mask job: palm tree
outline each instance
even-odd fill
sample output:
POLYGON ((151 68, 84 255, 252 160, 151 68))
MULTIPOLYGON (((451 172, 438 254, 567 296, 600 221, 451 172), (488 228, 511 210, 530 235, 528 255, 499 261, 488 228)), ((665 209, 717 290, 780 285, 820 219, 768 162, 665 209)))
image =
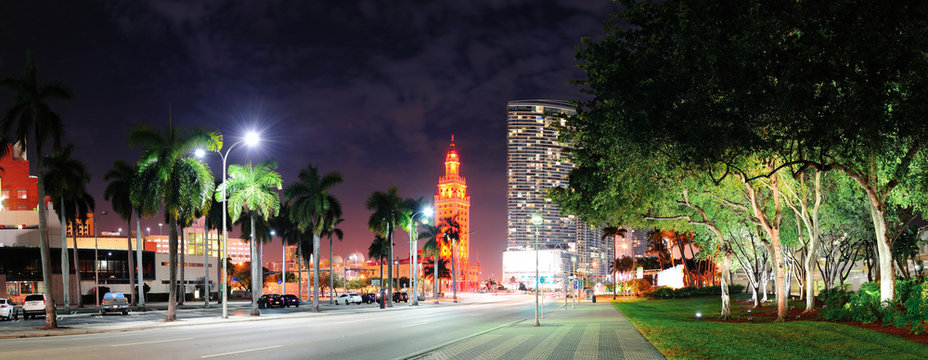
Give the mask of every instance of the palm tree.
POLYGON ((139 163, 139 171, 130 191, 130 200, 140 209, 156 209, 159 201, 164 207, 165 213, 169 220, 169 281, 172 285, 169 290, 168 309, 166 321, 176 321, 176 295, 177 271, 176 267, 178 251, 177 224, 184 208, 192 208, 191 203, 206 203, 212 195, 214 180, 207 165, 188 155, 198 148, 216 152, 222 145, 221 134, 197 129, 181 133, 170 123, 165 132, 146 126, 135 127, 130 133, 129 138, 130 145, 143 148, 139 163))
POLYGON ((420 239, 429 239, 423 245, 423 253, 433 256, 433 279, 434 295, 437 302, 439 291, 439 283, 442 276, 438 273, 441 268, 443 272, 445 268, 434 266, 436 262, 440 263, 440 249, 444 246, 443 242, 444 240, 442 231, 439 227, 430 225, 425 225, 423 230, 418 235, 420 239))
MULTIPOLYGON (((45 201, 45 186, 43 150, 49 141, 54 149, 60 148, 60 141, 63 131, 63 126, 60 118, 47 103, 51 100, 66 100, 74 97, 70 90, 58 84, 39 84, 37 77, 35 64, 31 52, 26 53, 26 73, 21 77, 13 77, 0 80, 0 85, 15 92, 15 98, 12 105, 6 112, 0 122, 0 136, 18 144, 20 151, 26 152, 27 140, 32 139, 38 173, 37 182, 39 242, 43 281, 46 285, 45 328, 58 328, 55 313, 55 303, 51 289, 51 262, 47 230, 47 205, 45 201)), ((10 151, 8 147, 0 147, 0 152, 10 151)))
POLYGON ((264 284, 263 249, 264 245, 269 243, 273 240, 271 235, 272 227, 271 220, 281 213, 278 211, 277 215, 271 216, 266 220, 262 217, 258 217, 251 221, 251 217, 242 216, 234 223, 240 226, 240 231, 245 242, 254 243, 251 265, 257 264, 257 277, 252 279, 251 285, 260 290, 258 296, 263 295, 264 284))
MULTIPOLYGON (((104 199, 111 202, 113 210, 124 220, 128 223, 127 229, 131 228, 133 214, 135 214, 138 226, 139 212, 133 204, 131 200, 131 195, 132 183, 138 173, 138 168, 122 160, 117 160, 112 168, 104 175, 104 180, 109 181, 104 191, 104 199)), ((132 298, 133 305, 139 304, 144 305, 144 300, 139 301, 143 294, 139 292, 136 286, 134 273, 135 269, 132 253, 132 231, 127 231, 127 240, 129 275, 132 298)), ((136 251, 141 253, 142 249, 137 247, 136 251)), ((140 236, 138 229, 135 235, 140 236)), ((139 268, 142 268, 142 264, 138 264, 139 268)), ((141 284, 142 279, 138 279, 141 284)))
POLYGON ((320 238, 325 228, 325 216, 338 201, 329 192, 333 186, 340 184, 343 180, 341 174, 332 171, 321 176, 317 167, 309 165, 298 173, 299 181, 288 186, 285 192, 285 199, 292 204, 290 217, 302 232, 309 232, 312 236, 312 249, 306 249, 306 246, 302 246, 303 255, 312 254, 314 276, 313 277, 313 299, 312 312, 319 312, 319 255, 319 248, 320 238))
MULTIPOLYGON (((384 283, 383 280, 383 260, 389 256, 390 246, 387 239, 380 234, 376 234, 374 239, 368 249, 368 258, 372 259, 377 258, 380 265, 380 285, 382 289, 384 283)), ((388 296, 384 296, 385 298, 388 296)))
MULTIPOLYGON (((289 203, 283 203, 277 216, 271 218, 270 223, 277 235, 281 240, 283 249, 288 245, 300 244, 303 235, 299 230, 297 226, 290 218, 290 207, 289 203)), ((302 286, 298 286, 299 296, 301 297, 302 286)), ((282 276, 282 281, 286 284, 285 276, 282 276)), ((301 281, 297 284, 301 285, 301 281)), ((286 290, 286 285, 283 286, 286 290)), ((284 262, 284 269, 286 264, 284 262)))
MULTIPOLYGON (((77 160, 72 158, 73 144, 55 151, 45 160, 45 170, 46 186, 50 189, 48 193, 52 199, 63 227, 68 223, 67 218, 74 219, 78 217, 86 218, 87 209, 93 207, 93 199, 86 193, 86 185, 90 180, 90 176, 84 164, 77 160), (89 198, 90 204, 82 200, 89 198), (84 210, 80 215, 76 213, 84 210)), ((68 250, 66 232, 61 230, 61 267, 64 303, 66 312, 70 313, 70 273, 68 259, 68 250)), ((78 294, 80 294, 80 285, 78 279, 78 294)), ((79 277, 79 268, 76 269, 79 277)))
MULTIPOLYGON (((613 263, 618 260, 616 244, 616 237, 619 236, 625 237, 627 230, 623 228, 621 228, 614 226, 610 226, 602 229, 603 234, 602 235, 601 240, 605 240, 608 238, 612 238, 613 248, 613 263)), ((613 269, 613 299, 616 299, 617 280, 616 276, 618 272, 614 266, 613 269)))
POLYGON ((666 262, 672 262, 670 252, 662 236, 660 231, 656 229, 648 230, 647 238, 649 250, 645 254, 656 256, 658 260, 661 270, 665 269, 663 264, 666 262))
MULTIPOLYGON (((222 221, 224 216, 220 202, 214 197, 211 197, 209 209, 205 215, 205 230, 208 236, 210 230, 217 230, 217 236, 221 233, 222 221)), ((217 257, 216 271, 217 277, 217 283, 221 281, 222 277, 222 263, 224 260, 220 257, 223 255, 221 250, 217 249, 217 254, 222 254, 217 257)), ((217 290, 218 297, 216 302, 221 302, 222 298, 221 293, 222 289, 227 289, 228 284, 222 284, 217 290)), ((233 224, 230 222, 226 224, 226 231, 233 231, 233 224)), ((214 181, 214 188, 218 188, 221 183, 217 181, 214 181)), ((227 254, 225 259, 229 259, 227 254)))
POLYGON ((342 241, 344 236, 343 232, 338 226, 343 222, 341 206, 338 201, 333 201, 325 215, 324 220, 324 227, 321 236, 328 237, 329 241, 330 256, 329 257, 329 278, 330 282, 329 286, 330 294, 330 304, 334 303, 334 279, 335 277, 333 271, 333 236, 338 238, 339 241, 342 241))
MULTIPOLYGON (((144 293, 136 288, 135 275, 134 277, 135 268, 132 256, 131 232, 132 215, 135 215, 137 229, 136 234, 137 240, 136 259, 141 260, 140 222, 139 218, 142 211, 136 208, 131 199, 132 184, 138 173, 138 168, 122 160, 117 160, 114 165, 104 176, 104 180, 109 181, 104 193, 104 199, 111 202, 114 211, 127 221, 127 240, 128 258, 132 304, 144 306, 144 293)), ((137 283, 143 283, 143 279, 139 278, 137 283)), ((143 268, 140 261, 138 268, 143 268)), ((157 210, 150 210, 150 214, 157 210)))
MULTIPOLYGON (((280 208, 280 201, 275 190, 280 190, 282 186, 281 176, 276 172, 277 164, 273 162, 263 162, 254 167, 250 164, 246 165, 230 165, 228 179, 220 185, 217 193, 222 194, 224 189, 228 196, 229 212, 230 218, 237 220, 246 214, 249 216, 251 224, 251 239, 250 244, 252 252, 252 316, 260 316, 257 303, 262 287, 261 281, 263 276, 260 260, 256 246, 259 239, 255 224, 255 218, 260 217, 266 222, 270 216, 276 216, 280 208)), ((266 235, 270 232, 262 232, 262 235, 266 235)))
POLYGON ((438 226, 442 231, 445 242, 450 248, 451 254, 452 276, 453 301, 457 303, 457 290, 458 286, 457 282, 456 265, 455 267, 456 260, 454 250, 457 241, 460 240, 461 234, 461 226, 457 219, 457 214, 454 214, 450 217, 442 219, 438 226))
MULTIPOLYGON (((404 199, 399 196, 397 187, 394 185, 386 192, 375 191, 368 199, 365 204, 366 208, 373 211, 369 219, 369 228, 376 233, 384 234, 387 239, 389 245, 388 262, 388 278, 393 280, 393 234, 397 226, 402 224, 406 216, 405 212, 407 208, 404 199)), ((388 284, 388 299, 384 299, 387 306, 392 307, 392 303, 393 285, 391 280, 388 284)))

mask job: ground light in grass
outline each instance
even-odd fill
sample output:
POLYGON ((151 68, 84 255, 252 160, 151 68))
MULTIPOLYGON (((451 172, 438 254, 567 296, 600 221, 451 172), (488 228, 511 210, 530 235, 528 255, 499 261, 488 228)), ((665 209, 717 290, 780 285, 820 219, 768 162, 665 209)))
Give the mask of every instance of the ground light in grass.
MULTIPOLYGON (((928 351, 928 345, 911 341, 904 338, 850 325, 820 321, 790 321, 783 323, 758 323, 699 320, 692 317, 696 310, 709 319, 718 316, 721 302, 717 296, 685 299, 659 300, 637 299, 614 301, 614 306, 626 316, 632 324, 668 358, 673 359, 845 359, 924 359, 928 351)), ((738 311, 735 316, 745 316, 747 311, 738 311)))

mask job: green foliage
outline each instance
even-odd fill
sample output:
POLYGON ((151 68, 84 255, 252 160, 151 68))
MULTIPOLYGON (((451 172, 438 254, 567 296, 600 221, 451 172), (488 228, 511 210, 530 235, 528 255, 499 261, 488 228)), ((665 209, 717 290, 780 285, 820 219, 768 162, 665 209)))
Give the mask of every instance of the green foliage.
MULTIPOLYGON (((924 359, 924 354, 928 352, 928 345, 916 342, 897 336, 851 325, 824 321, 789 321, 782 323, 762 323, 706 321, 719 315, 720 299, 716 297, 698 297, 686 299, 654 300, 642 298, 612 302, 646 338, 669 359, 924 359), (695 312, 702 312, 703 320, 694 319, 695 312)), ((736 295, 732 301, 747 300, 746 296, 736 295)), ((738 309, 733 309, 735 317, 742 316, 738 309)))
MULTIPOLYGON (((651 293, 647 294, 649 298, 656 299, 676 299, 705 296, 721 296, 721 286, 717 285, 700 287, 690 286, 677 289, 673 289, 668 287, 662 287, 655 289, 651 293)), ((740 293, 746 288, 742 285, 729 285, 729 293, 740 293)))
POLYGON ((849 302, 853 293, 839 287, 835 287, 822 290, 817 298, 825 304, 820 312, 823 318, 832 321, 844 321, 851 320, 850 315, 845 307, 849 302))
POLYGON ((867 324, 880 321, 884 326, 892 326, 909 329, 914 333, 919 334, 928 331, 928 284, 922 279, 906 279, 895 281, 895 298, 893 302, 880 303, 880 284, 876 282, 870 282, 863 284, 858 292, 849 292, 839 288, 827 289, 822 291, 818 297, 826 304, 821 314, 825 319, 833 321, 841 321, 852 320, 867 324))
POLYGON ((651 283, 644 279, 633 279, 625 282, 626 288, 630 289, 635 296, 639 296, 648 292, 651 290, 651 283))
POLYGON ((276 172, 277 164, 273 162, 263 162, 255 166, 251 164, 243 165, 230 164, 228 172, 228 179, 222 183, 217 191, 220 197, 224 190, 228 199, 228 209, 230 217, 234 221, 239 220, 243 213, 253 213, 266 221, 272 216, 276 216, 280 208, 280 200, 275 190, 280 190, 282 186, 282 180, 280 174, 276 172))

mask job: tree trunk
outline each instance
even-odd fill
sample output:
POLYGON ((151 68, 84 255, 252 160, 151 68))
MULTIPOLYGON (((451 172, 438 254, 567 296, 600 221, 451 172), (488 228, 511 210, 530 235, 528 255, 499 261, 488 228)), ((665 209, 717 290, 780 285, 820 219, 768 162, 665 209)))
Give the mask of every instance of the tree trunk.
POLYGON ((39 222, 38 226, 39 230, 39 240, 43 282, 45 286, 45 295, 46 299, 45 310, 45 328, 50 329, 57 328, 56 308, 51 283, 51 265, 47 219, 47 203, 45 199, 46 193, 44 187, 44 176, 41 175, 44 170, 41 148, 36 140, 36 156, 37 172, 40 174, 37 179, 38 206, 37 204, 39 222))
POLYGON ((141 234, 140 219, 140 215, 137 208, 135 212, 136 225, 137 229, 136 234, 136 240, 137 244, 136 251, 137 279, 138 287, 136 291, 138 295, 138 299, 137 304, 139 308, 144 308, 145 304, 144 284, 143 269, 143 261, 142 257, 143 253, 143 246, 141 234))
POLYGON ((179 228, 180 234, 180 238, 179 242, 180 252, 179 267, 180 277, 179 282, 180 290, 180 294, 178 300, 178 305, 183 305, 185 300, 186 289, 185 276, 185 269, 186 265, 185 258, 186 248, 187 250, 185 235, 185 231, 182 223, 179 228))
MULTIPOLYGON (((452 275, 452 279, 453 301, 457 303, 457 289, 458 285, 457 282, 457 277, 455 263, 455 245, 453 242, 451 245, 451 255, 452 275)), ((536 295, 538 291, 539 291, 536 287, 536 295)))
POLYGON ((876 233, 876 243, 878 252, 880 287, 881 288, 880 297, 881 303, 888 301, 892 301, 894 297, 894 272, 891 248, 891 244, 887 229, 883 204, 875 200, 873 196, 868 196, 872 219, 876 233))
POLYGON ((434 273, 433 278, 434 296, 437 302, 439 296, 439 286, 440 282, 439 275, 439 270, 438 268, 439 264, 438 257, 439 252, 437 249, 436 252, 433 256, 433 269, 434 273))
MULTIPOLYGON (((330 296, 329 303, 332 304, 334 303, 334 283, 333 262, 333 250, 332 248, 333 244, 333 240, 330 234, 329 238, 330 242, 329 251, 330 249, 330 256, 329 258, 330 262, 329 271, 330 283, 329 290, 330 296)), ((345 264, 343 258, 343 267, 345 264)))
POLYGON ((258 268, 260 260, 258 256, 256 235, 254 214, 250 214, 251 234, 250 238, 251 264, 251 285, 252 297, 251 316, 260 316, 260 313, 257 302, 260 297, 261 289, 258 285, 260 276, 258 268))
POLYGON ((720 315, 720 319, 727 320, 731 318, 730 303, 729 286, 728 281, 730 273, 730 267, 733 254, 730 252, 725 252, 723 255, 723 259, 720 278, 721 284, 721 295, 722 307, 720 315))
POLYGON ((171 216, 169 226, 169 282, 170 286, 169 291, 168 306, 168 310, 165 321, 172 321, 176 320, 177 294, 177 274, 178 252, 177 225, 177 221, 175 217, 171 216))
MULTIPOLYGON (((73 243, 74 247, 73 256, 74 269, 76 277, 77 286, 78 294, 77 292, 78 304, 79 307, 83 307, 82 298, 81 273, 80 275, 79 258, 76 232, 72 232, 73 243)), ((96 224, 93 225, 96 226, 96 224)))
POLYGON ((684 247, 682 242, 680 238, 680 234, 674 232, 675 236, 676 244, 680 252, 681 258, 681 262, 684 268, 686 275, 687 282, 686 286, 693 286, 693 282, 692 275, 690 271, 689 267, 686 261, 684 247))
POLYGON ((204 301, 204 308, 209 309, 210 288, 210 284, 208 267, 209 243, 208 234, 209 236, 208 216, 204 216, 204 233, 203 242, 204 240, 203 248, 204 264, 204 290, 205 294, 204 301))
POLYGON ((319 268, 320 264, 319 257, 320 239, 318 235, 314 231, 313 238, 313 297, 312 312, 320 312, 319 301, 319 275, 320 277, 319 268))
POLYGON ((130 295, 132 300, 131 305, 135 306, 137 303, 137 299, 138 295, 134 293, 136 289, 135 276, 135 266, 133 258, 132 248, 131 225, 131 218, 132 214, 130 212, 129 216, 129 220, 127 222, 127 246, 128 268, 130 288, 130 295))
POLYGON ((806 277, 805 284, 806 310, 805 308, 804 313, 813 311, 815 307, 814 302, 814 292, 815 288, 814 283, 814 276, 815 272, 813 269, 814 264, 817 263, 818 256, 817 255, 819 243, 819 240, 816 235, 815 237, 810 238, 809 247, 809 252, 804 260, 805 264, 804 265, 806 269, 805 276, 806 277))
POLYGON ((388 226, 388 232, 389 252, 387 260, 388 262, 388 276, 390 280, 387 285, 388 291, 388 295, 384 301, 387 307, 393 307, 393 300, 392 302, 393 292, 393 264, 394 255, 393 248, 393 225, 391 222, 388 226))
MULTIPOLYGON (((298 297, 302 302, 302 279, 303 261, 297 261, 298 263, 298 297)), ((302 241, 299 241, 297 245, 298 245, 297 254, 298 252, 297 258, 302 260, 302 251, 301 249, 302 241)))
MULTIPOLYGON (((63 302, 66 313, 70 314, 70 271, 68 261, 68 250, 66 232, 66 221, 64 213, 64 200, 63 196, 60 200, 60 214, 61 234, 61 268, 63 291, 63 302)), ((76 227, 72 227, 75 231, 76 234, 76 227)))

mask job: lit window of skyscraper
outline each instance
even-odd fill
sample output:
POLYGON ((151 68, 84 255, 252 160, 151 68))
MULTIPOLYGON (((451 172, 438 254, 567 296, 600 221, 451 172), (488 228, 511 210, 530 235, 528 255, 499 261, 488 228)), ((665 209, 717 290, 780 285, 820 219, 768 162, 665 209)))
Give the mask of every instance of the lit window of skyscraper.
POLYGON ((561 213, 558 205, 547 199, 547 189, 567 185, 568 175, 574 165, 564 158, 564 144, 557 141, 558 131, 552 126, 560 121, 557 114, 572 114, 574 110, 568 102, 560 100, 518 100, 508 102, 507 140, 507 251, 532 250, 535 240, 535 228, 531 221, 532 214, 539 213, 544 220, 540 226, 538 243, 542 249, 563 249, 576 254, 580 271, 589 274, 601 275, 609 273, 609 262, 612 254, 611 241, 602 241, 599 229, 588 226, 572 216, 561 213), (601 245, 608 242, 609 247, 601 245))

